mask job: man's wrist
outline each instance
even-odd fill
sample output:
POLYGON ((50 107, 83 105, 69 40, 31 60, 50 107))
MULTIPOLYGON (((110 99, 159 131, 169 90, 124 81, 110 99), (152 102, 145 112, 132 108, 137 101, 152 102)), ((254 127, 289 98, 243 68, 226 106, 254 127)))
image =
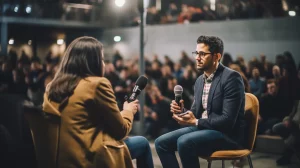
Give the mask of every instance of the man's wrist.
POLYGON ((195 125, 197 128, 198 124, 198 119, 196 119, 195 125))

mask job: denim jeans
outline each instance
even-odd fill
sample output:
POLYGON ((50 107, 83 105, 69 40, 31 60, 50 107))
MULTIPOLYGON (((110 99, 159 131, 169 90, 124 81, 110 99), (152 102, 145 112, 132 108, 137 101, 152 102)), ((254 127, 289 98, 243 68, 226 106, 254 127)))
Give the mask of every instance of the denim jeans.
POLYGON ((155 140, 155 145, 157 153, 159 157, 164 168, 179 168, 179 165, 175 155, 175 151, 179 150, 178 151, 183 167, 184 168, 200 168, 199 160, 198 156, 208 156, 215 151, 220 150, 227 150, 240 149, 239 145, 220 132, 215 130, 201 130, 196 127, 186 127, 168 133, 161 136, 155 140))
POLYGON ((136 159, 137 164, 137 168, 152 168, 154 167, 153 162, 152 155, 148 140, 144 137, 140 136, 132 136, 134 137, 129 137, 126 139, 124 141, 128 148, 131 155, 132 159, 136 159))

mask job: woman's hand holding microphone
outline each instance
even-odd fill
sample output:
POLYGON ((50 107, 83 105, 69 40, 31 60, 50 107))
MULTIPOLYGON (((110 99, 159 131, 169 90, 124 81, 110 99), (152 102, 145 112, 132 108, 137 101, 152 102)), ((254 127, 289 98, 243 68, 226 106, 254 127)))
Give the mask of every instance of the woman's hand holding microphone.
POLYGON ((133 101, 129 103, 126 101, 124 102, 123 106, 123 110, 125 110, 132 111, 134 115, 135 113, 136 115, 136 113, 138 109, 139 104, 139 100, 134 100, 136 101, 133 101))

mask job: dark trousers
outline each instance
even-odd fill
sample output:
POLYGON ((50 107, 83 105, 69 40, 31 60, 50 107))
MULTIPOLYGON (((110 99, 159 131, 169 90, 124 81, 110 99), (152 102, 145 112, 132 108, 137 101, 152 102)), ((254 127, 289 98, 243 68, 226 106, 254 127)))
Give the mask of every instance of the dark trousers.
POLYGON ((285 126, 282 122, 278 123, 273 126, 273 131, 274 133, 279 135, 280 136, 284 139, 285 139, 291 134, 291 130, 285 126))
POLYGON ((299 128, 295 125, 291 124, 291 127, 289 128, 286 127, 283 122, 281 122, 273 126, 273 132, 281 136, 284 140, 289 139, 288 137, 293 136, 295 139, 294 143, 290 144, 290 143, 285 141, 286 149, 286 151, 284 151, 283 156, 285 156, 287 158, 291 158, 294 153, 296 154, 298 158, 300 158, 300 154, 299 149, 300 149, 300 145, 299 140, 300 142, 299 128))
POLYGON ((271 130, 272 131, 273 126, 282 120, 275 118, 271 118, 269 119, 265 120, 267 121, 263 121, 259 123, 258 122, 257 134, 264 134, 267 130, 271 130))
POLYGON ((239 145, 233 141, 229 139, 226 135, 218 131, 212 130, 201 130, 196 127, 186 127, 168 133, 161 136, 155 140, 155 145, 157 153, 159 157, 164 168, 179 168, 179 165, 175 155, 175 151, 179 150, 178 151, 182 164, 184 168, 199 168, 200 166, 198 156, 208 156, 215 151, 220 150, 227 150, 240 149, 239 145))
MULTIPOLYGON (((279 135, 280 136, 284 139, 288 138, 289 137, 291 133, 291 129, 287 128, 283 123, 284 122, 282 122, 275 124, 273 127, 273 131, 274 133, 279 135)), ((286 148, 282 155, 283 157, 284 158, 290 160, 293 155, 293 150, 286 145, 286 148)))

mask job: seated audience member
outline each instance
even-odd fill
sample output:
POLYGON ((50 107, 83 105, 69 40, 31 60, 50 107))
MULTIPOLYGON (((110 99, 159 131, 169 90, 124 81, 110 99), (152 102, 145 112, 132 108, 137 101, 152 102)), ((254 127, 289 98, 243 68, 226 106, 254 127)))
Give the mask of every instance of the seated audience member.
POLYGON ((282 76, 281 75, 280 67, 278 65, 274 65, 272 69, 272 74, 274 79, 278 82, 280 81, 278 80, 280 80, 282 76))
POLYGON ((11 87, 13 83, 13 74, 11 72, 10 64, 7 60, 7 62, 5 62, 1 65, 0 74, 0 93, 9 93, 11 89, 11 87))
POLYGON ((145 126, 146 124, 145 134, 151 138, 155 139, 156 138, 161 134, 166 132, 170 132, 171 131, 179 128, 179 124, 175 121, 172 119, 172 115, 170 112, 170 107, 169 105, 171 101, 171 99, 162 95, 160 91, 157 86, 152 84, 148 85, 145 90, 146 90, 146 105, 148 105, 144 108, 145 110, 145 126))
POLYGON ((284 110, 282 107, 282 99, 278 94, 278 83, 274 80, 276 79, 271 79, 267 81, 267 93, 261 97, 260 102, 260 110, 258 128, 257 133, 260 134, 271 134, 272 127, 277 123, 282 120, 284 112, 284 110))
POLYGON ((249 81, 251 93, 252 93, 259 99, 264 92, 265 88, 265 81, 260 77, 260 73, 258 68, 253 68, 252 73, 252 77, 249 81))
POLYGON ((132 81, 128 79, 129 75, 128 68, 126 67, 124 67, 120 70, 119 79, 116 83, 114 89, 115 94, 119 109, 123 110, 122 109, 122 108, 125 96, 127 96, 131 90, 130 84, 133 83, 132 81))
POLYGON ((160 66, 159 62, 155 61, 153 61, 150 69, 146 70, 146 74, 148 74, 148 76, 152 78, 155 82, 155 83, 159 83, 160 80, 162 76, 161 66, 160 66))
POLYGON ((183 70, 180 63, 175 63, 174 66, 174 70, 173 75, 177 80, 181 78, 183 75, 183 70))
POLYGON ((294 105, 294 101, 296 100, 300 100, 300 81, 297 77, 296 70, 293 66, 284 65, 282 69, 282 78, 280 78, 279 83, 279 85, 278 94, 282 97, 283 101, 282 103, 281 103, 285 110, 284 112, 284 116, 285 116, 289 115, 292 111, 294 105))
POLYGON ((249 82, 245 75, 241 69, 241 66, 238 64, 230 64, 229 68, 234 70, 240 73, 241 76, 243 80, 245 91, 245 92, 250 93, 250 87, 249 82))
POLYGON ((263 77, 267 79, 273 78, 271 77, 273 76, 272 73, 273 64, 272 63, 268 61, 266 55, 262 54, 260 56, 260 63, 262 68, 261 75, 263 77))
POLYGON ((188 97, 191 101, 192 101, 194 94, 194 87, 195 79, 193 78, 193 74, 192 70, 191 70, 187 68, 185 68, 183 72, 183 73, 182 77, 178 80, 178 84, 182 86, 184 88, 185 88, 183 92, 184 96, 188 97))
POLYGON ((294 103, 294 107, 292 112, 289 116, 285 117, 283 121, 273 126, 273 132, 280 135, 284 140, 284 141, 286 148, 281 157, 276 161, 277 165, 285 165, 289 164, 294 153, 300 160, 300 129, 299 131, 300 125, 300 101, 296 100, 294 103))

